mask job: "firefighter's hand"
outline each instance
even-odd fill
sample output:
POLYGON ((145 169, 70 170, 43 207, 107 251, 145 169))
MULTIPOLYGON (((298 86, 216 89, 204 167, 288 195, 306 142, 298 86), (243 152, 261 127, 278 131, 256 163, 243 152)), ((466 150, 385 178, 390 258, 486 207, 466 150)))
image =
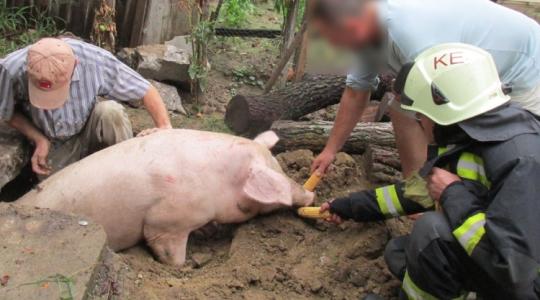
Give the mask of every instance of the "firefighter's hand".
MULTIPOLYGON (((332 214, 329 218, 325 219, 325 221, 339 225, 343 223, 343 220, 336 214, 332 214)), ((328 211, 329 213, 330 209, 330 203, 332 202, 325 202, 321 207, 321 211, 319 212, 323 213, 328 211)))
POLYGON ((434 200, 438 202, 441 196, 448 186, 456 182, 461 180, 457 175, 440 168, 433 168, 432 171, 428 177, 428 190, 430 195, 434 200))

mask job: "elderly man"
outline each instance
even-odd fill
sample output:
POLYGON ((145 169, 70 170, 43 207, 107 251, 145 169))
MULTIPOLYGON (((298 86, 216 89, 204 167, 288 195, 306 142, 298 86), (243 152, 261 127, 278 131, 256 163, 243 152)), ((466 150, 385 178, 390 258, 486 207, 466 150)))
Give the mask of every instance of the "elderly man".
POLYGON ((133 134, 131 124, 122 105, 113 101, 98 101, 98 96, 119 101, 126 101, 142 99, 157 128, 165 129, 172 128, 167 111, 158 91, 146 80, 130 68, 119 61, 110 53, 100 48, 78 40, 66 38, 45 38, 26 48, 17 51, 0 60, 0 120, 5 121, 26 136, 36 146, 31 160, 33 171, 42 179, 74 162, 104 148, 131 138, 133 134))
MULTIPOLYGON (((368 102, 371 90, 378 85, 377 73, 385 71, 396 73, 402 68, 404 64, 411 61, 424 50, 441 43, 458 42, 474 45, 487 51, 494 57, 500 77, 504 83, 512 89, 511 100, 536 115, 540 115, 540 26, 533 20, 522 14, 487 0, 439 0, 435 1, 417 0, 315 0, 313 4, 314 25, 332 44, 350 49, 357 53, 358 63, 348 77, 346 90, 342 98, 339 112, 330 138, 325 149, 313 164, 313 171, 325 172, 352 131, 368 102)), ((395 131, 404 174, 407 177, 422 166, 426 159, 425 149, 427 142, 418 123, 413 114, 406 113, 394 103, 390 112, 395 131)), ((439 57, 433 62, 438 68, 461 61, 461 57, 455 55, 439 57)))

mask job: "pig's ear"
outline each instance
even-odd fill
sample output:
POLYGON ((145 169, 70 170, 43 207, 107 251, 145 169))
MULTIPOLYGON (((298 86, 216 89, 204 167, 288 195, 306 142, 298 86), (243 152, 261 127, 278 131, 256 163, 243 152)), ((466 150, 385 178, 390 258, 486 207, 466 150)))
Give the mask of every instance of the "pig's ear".
POLYGON ((292 206, 292 195, 290 183, 284 175, 262 164, 255 163, 250 166, 250 173, 243 189, 244 193, 251 199, 260 203, 272 205, 273 204, 280 204, 288 206, 292 206))
POLYGON ((255 138, 254 141, 268 148, 269 149, 273 148, 278 142, 279 138, 275 132, 271 131, 266 131, 255 138))

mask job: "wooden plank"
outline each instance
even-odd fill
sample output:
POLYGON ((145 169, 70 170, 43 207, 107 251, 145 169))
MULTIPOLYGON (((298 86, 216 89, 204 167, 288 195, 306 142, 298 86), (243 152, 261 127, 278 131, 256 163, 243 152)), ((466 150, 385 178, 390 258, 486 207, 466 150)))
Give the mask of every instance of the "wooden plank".
MULTIPOLYGON (((307 56, 308 44, 309 40, 308 33, 309 29, 306 30, 303 34, 302 40, 299 47, 296 51, 293 63, 294 73, 294 81, 298 82, 302 80, 304 76, 307 63, 307 56)), ((303 20, 302 22, 307 24, 306 26, 309 28, 309 19, 308 18, 310 14, 310 8, 309 1, 306 1, 305 3, 303 20)))
POLYGON ((149 0, 136 0, 136 3, 132 29, 130 42, 129 45, 130 47, 134 47, 139 46, 141 41, 144 27, 144 21, 145 23, 147 5, 149 0))

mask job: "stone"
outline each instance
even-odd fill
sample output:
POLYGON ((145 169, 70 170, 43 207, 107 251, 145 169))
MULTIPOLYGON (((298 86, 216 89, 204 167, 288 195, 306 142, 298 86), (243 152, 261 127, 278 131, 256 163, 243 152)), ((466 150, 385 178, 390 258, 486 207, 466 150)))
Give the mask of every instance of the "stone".
POLYGON ((166 45, 171 45, 183 50, 192 57, 193 51, 191 40, 191 36, 189 35, 183 35, 181 36, 177 36, 170 40, 165 42, 166 45))
POLYGON ((0 288, 0 299, 86 299, 89 293, 94 290, 96 266, 100 264, 107 249, 106 244, 106 235, 102 227, 92 222, 87 226, 79 226, 80 218, 45 209, 38 209, 26 207, 18 207, 12 204, 0 204, 0 263, 2 276, 10 276, 6 286, 0 288))
POLYGON ((9 182, 16 178, 23 168, 28 162, 30 158, 30 151, 28 142, 23 136, 13 129, 12 129, 6 124, 0 124, 0 190, 9 182))
POLYGON ((157 89, 163 100, 166 106, 169 111, 179 113, 184 115, 188 115, 183 105, 181 97, 176 87, 166 84, 154 80, 150 80, 151 84, 157 89))
POLYGON ((121 50, 116 53, 116 57, 122 62, 133 69, 137 68, 138 61, 137 63, 137 57, 135 48, 122 48, 121 50))
POLYGON ((136 70, 145 78, 171 83, 177 85, 181 85, 186 86, 190 84, 189 70, 190 64, 190 56, 187 52, 172 45, 164 45, 159 44, 155 45, 147 45, 136 47, 137 65, 136 70))
POLYGON ((309 283, 310 292, 311 291, 313 293, 319 293, 323 288, 323 284, 318 280, 314 280, 309 283))

